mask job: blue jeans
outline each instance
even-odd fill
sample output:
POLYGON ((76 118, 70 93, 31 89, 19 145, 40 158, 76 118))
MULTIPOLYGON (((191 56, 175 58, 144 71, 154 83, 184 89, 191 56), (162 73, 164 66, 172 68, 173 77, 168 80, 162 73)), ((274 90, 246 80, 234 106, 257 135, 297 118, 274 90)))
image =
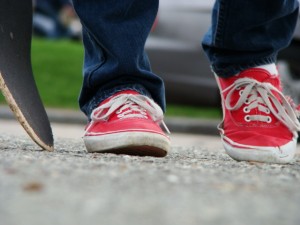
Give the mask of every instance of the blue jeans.
POLYGON ((144 49, 145 43, 150 31, 158 10, 158 0, 149 0, 145 1, 137 0, 73 0, 73 4, 76 11, 81 20, 83 27, 83 39, 85 51, 84 62, 84 79, 79 101, 82 111, 89 116, 92 110, 102 101, 116 92, 126 89, 135 90, 142 94, 152 97, 163 109, 165 108, 164 85, 161 78, 151 72, 149 61, 144 49))
POLYGON ((205 36, 202 43, 204 49, 211 63, 212 68, 217 75, 223 77, 229 77, 234 75, 245 69, 265 64, 274 63, 280 50, 288 46, 290 42, 296 25, 299 8, 298 0, 217 0, 214 6, 212 16, 212 26, 205 36))
MULTIPOLYGON (((92 110, 102 101, 116 92, 127 89, 135 90, 152 98, 165 110, 165 104, 164 85, 162 79, 152 72, 144 47, 146 41, 157 13, 159 0, 73 0, 74 7, 83 24, 83 39, 85 51, 84 64, 84 79, 79 101, 82 111, 89 116, 92 110)), ((213 18, 211 28, 203 39, 203 47, 209 58, 213 69, 219 76, 231 76, 249 67, 275 62, 278 51, 289 44, 296 23, 298 11, 298 0, 216 0, 213 12, 213 18)))

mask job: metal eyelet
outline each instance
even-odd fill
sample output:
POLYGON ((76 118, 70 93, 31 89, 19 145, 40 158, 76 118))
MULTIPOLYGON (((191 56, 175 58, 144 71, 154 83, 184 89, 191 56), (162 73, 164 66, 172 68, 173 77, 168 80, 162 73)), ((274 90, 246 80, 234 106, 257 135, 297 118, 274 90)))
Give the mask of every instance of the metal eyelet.
POLYGON ((266 109, 266 114, 270 114, 270 109, 266 109))
POLYGON ((246 99, 244 103, 248 105, 249 103, 250 105, 250 103, 249 99, 246 99))
POLYGON ((243 93, 243 90, 240 90, 239 93, 240 97, 243 93))
POLYGON ((267 123, 271 123, 272 122, 272 118, 271 117, 267 117, 267 123))
POLYGON ((249 113, 250 111, 248 107, 244 107, 243 109, 244 113, 249 113))
POLYGON ((251 120, 250 121, 250 116, 248 115, 247 114, 244 118, 244 119, 246 122, 250 122, 251 120))

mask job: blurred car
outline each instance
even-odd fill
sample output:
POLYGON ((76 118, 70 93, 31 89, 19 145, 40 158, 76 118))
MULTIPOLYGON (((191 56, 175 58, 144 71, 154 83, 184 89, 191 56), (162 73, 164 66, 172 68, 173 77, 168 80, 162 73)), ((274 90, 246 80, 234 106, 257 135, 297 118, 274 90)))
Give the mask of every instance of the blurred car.
MULTIPOLYGON (((150 59, 151 65, 154 72, 162 77, 165 81, 167 102, 171 103, 207 106, 220 106, 220 97, 217 85, 213 75, 211 71, 209 63, 201 47, 201 39, 207 31, 210 25, 211 17, 211 10, 215 0, 207 0, 203 1, 195 0, 160 0, 160 7, 157 19, 152 32, 146 43, 146 50, 150 59)), ((300 57, 300 23, 299 21, 294 40, 290 47, 282 52, 279 56, 280 61, 279 66, 280 72, 285 74, 282 78, 284 85, 290 95, 300 102, 300 67, 298 64, 300 57)))

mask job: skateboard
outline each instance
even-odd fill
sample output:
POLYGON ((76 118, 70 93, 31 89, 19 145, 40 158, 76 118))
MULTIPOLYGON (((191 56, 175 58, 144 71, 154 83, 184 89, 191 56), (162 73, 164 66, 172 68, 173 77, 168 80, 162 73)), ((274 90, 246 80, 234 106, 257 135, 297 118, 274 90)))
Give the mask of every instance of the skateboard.
POLYGON ((0 0, 0 88, 9 106, 19 122, 31 138, 41 147, 46 150, 53 151, 53 136, 49 120, 39 94, 33 75, 31 63, 31 50, 32 28, 32 0, 0 0))

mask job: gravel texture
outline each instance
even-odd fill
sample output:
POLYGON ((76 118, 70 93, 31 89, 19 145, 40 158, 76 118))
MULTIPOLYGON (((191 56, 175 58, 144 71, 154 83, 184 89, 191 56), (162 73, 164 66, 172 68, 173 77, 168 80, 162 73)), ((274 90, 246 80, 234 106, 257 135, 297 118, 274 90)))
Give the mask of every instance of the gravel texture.
POLYGON ((237 162, 228 157, 222 149, 205 149, 200 146, 196 147, 174 147, 168 156, 164 158, 141 157, 106 154, 91 154, 86 152, 81 140, 76 139, 60 139, 56 141, 56 152, 48 152, 42 151, 27 138, 8 136, 0 136, 0 225, 75 225, 79 224, 100 225, 108 224, 113 225, 182 225, 199 224, 253 225, 266 224, 279 225, 300 224, 300 158, 298 154, 293 164, 284 165, 237 162))

